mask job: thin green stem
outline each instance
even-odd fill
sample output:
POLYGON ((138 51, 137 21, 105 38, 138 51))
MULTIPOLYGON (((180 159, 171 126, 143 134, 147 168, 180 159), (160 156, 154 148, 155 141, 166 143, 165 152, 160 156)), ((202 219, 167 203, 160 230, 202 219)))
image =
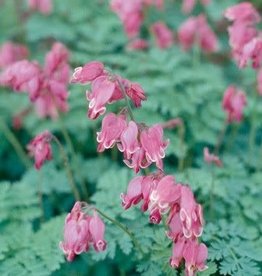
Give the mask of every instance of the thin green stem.
POLYGON ((135 121, 131 106, 127 95, 125 89, 125 88, 120 80, 117 77, 117 82, 119 85, 121 91, 125 99, 126 104, 130 118, 133 121, 135 121))
POLYGON ((227 120, 225 120, 223 127, 221 130, 220 134, 219 134, 216 146, 214 152, 217 156, 218 155, 220 148, 222 144, 223 140, 224 139, 228 124, 227 120))
POLYGON ((52 135, 52 139, 55 141, 59 148, 61 156, 63 160, 65 169, 66 169, 68 179, 70 186, 75 198, 75 200, 79 201, 80 199, 80 195, 73 177, 72 170, 69 163, 68 157, 62 145, 59 140, 58 140, 56 136, 52 135))
POLYGON ((211 167, 211 184, 210 191, 209 206, 210 217, 213 218, 214 216, 214 210, 213 208, 214 204, 213 206, 214 195, 215 181, 214 168, 212 164, 211 167))
POLYGON ((96 208, 95 208, 98 213, 105 218, 117 226, 121 229, 129 236, 132 241, 134 245, 143 256, 144 253, 141 247, 136 239, 134 235, 127 227, 116 220, 110 217, 100 210, 96 208))
POLYGON ((257 93, 255 92, 254 100, 254 104, 252 109, 251 120, 251 127, 249 135, 248 143, 249 149, 249 156, 251 159, 252 153, 253 153, 256 140, 256 109, 258 101, 257 97, 257 93))
MULTIPOLYGON (((60 123, 61 131, 66 143, 69 148, 71 155, 74 166, 75 164, 74 168, 77 164, 77 160, 75 150, 72 141, 68 132, 64 124, 64 122, 60 114, 59 115, 59 119, 60 123)), ((88 200, 89 194, 89 193, 85 184, 82 180, 81 183, 81 189, 83 193, 86 200, 88 200)))
POLYGON ((26 168, 30 168, 31 166, 32 165, 30 160, 23 148, 23 147, 12 131, 10 130, 8 126, 2 118, 0 118, 0 129, 2 129, 3 133, 7 140, 13 147, 17 155, 20 159, 23 164, 26 168))
MULTIPOLYGON (((180 140, 180 146, 182 150, 185 148, 184 142, 185 136, 185 128, 183 122, 182 124, 177 127, 179 127, 178 131, 180 140)), ((184 167, 185 163, 184 165, 185 161, 184 163, 185 157, 183 156, 179 156, 178 165, 178 167, 179 171, 183 171, 183 170, 185 166, 184 167)))

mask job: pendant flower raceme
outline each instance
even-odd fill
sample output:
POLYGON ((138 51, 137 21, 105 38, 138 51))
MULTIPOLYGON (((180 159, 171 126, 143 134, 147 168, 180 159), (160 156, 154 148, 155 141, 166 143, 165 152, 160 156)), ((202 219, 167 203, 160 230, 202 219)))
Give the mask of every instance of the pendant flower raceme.
MULTIPOLYGON (((178 267, 183 260, 185 261, 187 275, 194 275, 196 271, 204 269, 207 256, 204 251, 205 246, 198 243, 198 238, 202 235, 204 220, 203 219, 202 206, 196 202, 192 190, 187 186, 176 182, 174 177, 170 175, 165 175, 163 169, 163 159, 165 156, 165 150, 168 145, 169 141, 164 139, 163 126, 171 128, 177 126, 183 126, 183 122, 178 118, 162 125, 156 124, 151 127, 135 121, 128 102, 126 106, 118 114, 108 113, 103 117, 101 131, 97 132, 98 152, 101 152, 116 145, 119 151, 123 153, 124 163, 131 168, 137 173, 142 169, 147 167, 155 162, 158 169, 157 173, 144 176, 137 176, 129 182, 126 193, 122 193, 120 196, 123 208, 128 209, 133 205, 141 204, 141 211, 144 212, 148 211, 150 223, 159 224, 166 214, 167 219, 163 222, 168 226, 167 236, 173 241, 173 254, 170 260, 170 265, 178 267), (195 253, 191 256, 188 252, 188 247, 193 248, 195 253)), ((133 83, 109 72, 102 63, 96 61, 87 64, 83 67, 76 68, 72 81, 76 83, 91 83, 91 90, 87 93, 89 102, 88 118, 94 119, 106 112, 106 104, 118 101, 124 98, 126 101, 131 100, 136 108, 141 106, 141 101, 146 99, 144 92, 139 84, 133 83)), ((93 238, 94 246, 97 251, 103 250, 105 246, 103 239, 104 228, 99 219, 94 214, 94 218, 89 220, 89 233, 93 238), (93 234, 97 229, 101 229, 99 233, 93 234)))
POLYGON ((65 220, 64 233, 64 241, 60 243, 60 247, 66 256, 68 261, 73 261, 75 256, 88 251, 91 243, 96 251, 104 251, 106 248, 106 243, 104 237, 105 226, 103 222, 98 215, 96 211, 93 211, 93 215, 91 216, 85 213, 82 209, 88 205, 84 202, 77 201, 71 211, 67 216, 65 220))
POLYGON ((59 116, 59 112, 68 112, 68 102, 67 104, 68 93, 67 89, 69 78, 69 72, 70 70, 68 62, 69 56, 69 52, 63 44, 59 43, 55 43, 50 51, 46 56, 43 68, 36 62, 32 62, 25 60, 19 61, 12 64, 4 69, 0 76, 0 83, 1 85, 10 87, 18 92, 27 92, 32 103, 34 103, 37 114, 41 117, 47 117, 56 118, 59 116))
POLYGON ((178 36, 179 42, 182 46, 184 50, 188 50, 192 48, 195 44, 203 50, 203 52, 208 53, 217 51, 218 47, 218 42, 217 38, 215 34, 208 24, 208 23, 205 16, 204 15, 200 15, 196 17, 191 17, 186 20, 180 27, 178 31, 178 36))
POLYGON ((207 163, 214 163, 216 166, 221 167, 222 165, 222 163, 218 156, 215 155, 210 153, 208 148, 206 146, 203 151, 204 157, 204 161, 207 163))

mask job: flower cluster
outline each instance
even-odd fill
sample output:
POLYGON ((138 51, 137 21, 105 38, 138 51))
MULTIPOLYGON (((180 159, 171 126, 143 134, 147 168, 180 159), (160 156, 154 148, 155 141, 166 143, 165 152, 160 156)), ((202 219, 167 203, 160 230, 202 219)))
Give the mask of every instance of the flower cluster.
POLYGON ((256 28, 256 24, 260 22, 261 18, 259 14, 250 2, 244 2, 230 7, 225 11, 225 17, 229 20, 233 22, 231 26, 228 27, 230 45, 232 49, 232 54, 238 65, 241 68, 245 67, 248 61, 252 59, 253 68, 257 68, 261 65, 262 59, 262 39, 256 28))
POLYGON ((52 4, 52 0, 28 0, 28 5, 30 9, 39 11, 41 13, 46 15, 51 13, 53 8, 52 4))
POLYGON ((58 117, 58 112, 68 112, 68 106, 67 100, 68 96, 67 87, 69 80, 70 69, 68 63, 69 55, 68 51, 62 43, 55 43, 50 51, 46 56, 43 68, 36 62, 32 62, 27 60, 23 60, 13 63, 5 68, 0 76, 0 84, 11 88, 18 92, 28 92, 30 100, 34 103, 37 112, 40 117, 45 117, 49 116, 53 118, 58 117))
POLYGON ((105 69, 104 65, 100 62, 95 61, 86 64, 82 67, 76 68, 72 78, 71 82, 84 84, 87 83, 91 83, 91 90, 86 93, 87 98, 89 102, 88 118, 95 119, 99 116, 104 114, 106 110, 106 104, 110 104, 110 103, 124 99, 126 97, 130 98, 136 107, 141 107, 141 102, 147 99, 142 88, 138 83, 133 83, 128 80, 116 75, 112 75, 110 72, 105 69))
POLYGON ((244 2, 237 5, 233 6, 229 8, 225 11, 225 17, 233 23, 228 29, 230 40, 230 45, 232 49, 232 54, 237 63, 240 69, 246 66, 250 60, 253 68, 257 70, 257 90, 260 95, 262 95, 262 38, 261 33, 256 28, 256 24, 261 21, 261 17, 251 3, 247 2, 244 2))
POLYGON ((52 158, 52 149, 50 144, 52 137, 51 133, 47 132, 49 131, 45 131, 38 135, 28 144, 27 148, 30 156, 34 157, 35 161, 35 167, 38 171, 41 168, 45 161, 53 159, 52 158))
POLYGON ((173 176, 169 175, 165 175, 161 173, 144 176, 137 176, 129 183, 126 194, 121 194, 122 206, 126 209, 141 202, 141 210, 144 212, 148 210, 150 222, 154 224, 159 224, 165 215, 167 216, 166 223, 169 230, 166 235, 173 241, 173 253, 170 261, 171 267, 178 267, 181 263, 182 259, 184 258, 186 266, 187 275, 193 275, 196 270, 204 270, 206 267, 204 263, 207 257, 207 247, 203 244, 198 244, 197 238, 201 236, 203 229, 203 217, 201 205, 196 203, 191 189, 187 186, 176 182, 173 176), (201 254, 201 258, 196 257, 201 254), (192 252, 192 248, 196 249, 192 252))
POLYGON ((98 252, 105 251, 107 244, 104 238, 105 227, 104 223, 98 215, 97 211, 94 208, 92 216, 85 213, 84 210, 87 206, 87 203, 78 201, 75 204, 70 213, 66 216, 64 230, 64 241, 60 243, 60 247, 63 251, 66 256, 68 261, 73 261, 75 256, 88 251, 90 244, 93 245, 94 249, 98 252))
MULTIPOLYGON (((196 0, 183 0, 182 9, 183 12, 187 14, 187 13, 191 13, 193 10, 196 4, 196 0)), ((211 0, 200 0, 201 4, 205 6, 209 4, 210 4, 211 0)))
POLYGON ((244 107, 246 106, 247 102, 245 94, 242 90, 238 89, 234 86, 229 86, 226 90, 224 94, 223 102, 222 103, 223 108, 227 114, 227 120, 229 123, 234 121, 239 122, 242 120, 243 112, 244 107))
POLYGON ((204 15, 200 15, 196 17, 189 17, 180 27, 178 31, 178 39, 184 50, 188 50, 192 48, 195 44, 199 46, 203 51, 207 53, 214 52, 218 49, 218 42, 217 38, 215 34, 209 26, 207 22, 206 18, 204 15))
POLYGON ((12 43, 13 42, 5 42, 0 48, 0 69, 3 68, 4 68, 20 60, 22 60, 27 58, 29 53, 28 52, 27 48, 24 45, 12 43))
MULTIPOLYGON (((198 239, 201 235, 203 230, 203 219, 202 208, 200 204, 196 203, 194 196, 189 186, 180 184, 176 182, 173 176, 164 174, 162 159, 165 157, 165 150, 168 144, 163 135, 163 127, 159 124, 149 127, 142 123, 138 123, 134 120, 133 115, 129 109, 124 109, 118 114, 108 113, 103 117, 101 131, 97 133, 98 152, 102 152, 106 149, 116 146, 123 154, 125 164, 137 173, 142 169, 155 163, 159 172, 145 176, 137 176, 129 183, 126 194, 121 194, 122 205, 125 210, 132 206, 142 202, 141 208, 142 212, 149 211, 150 222, 158 224, 163 220, 163 216, 167 214, 166 224, 169 229, 167 236, 172 240, 174 248, 170 263, 172 267, 179 267, 183 258, 185 261, 187 275, 194 275, 196 271, 205 269, 206 267, 204 263, 207 258, 207 249, 205 245, 198 243, 198 239), (129 111, 130 120, 128 120, 127 111, 129 111)), ((88 92, 87 97, 90 102, 89 107, 88 115, 91 119, 95 119, 100 115, 105 113, 106 109, 105 104, 122 98, 129 99, 134 103, 135 107, 139 107, 145 98, 144 91, 140 86, 122 78, 109 73, 102 63, 96 61, 89 63, 82 67, 76 68, 71 81, 81 83, 91 83, 91 92, 88 92)), ((176 119, 174 122, 170 122, 169 126, 181 124, 181 120, 176 119)))
MULTIPOLYGON (((139 38, 140 31, 143 23, 145 14, 145 10, 150 6, 154 6, 158 9, 163 9, 164 5, 164 0, 135 0, 131 1, 119 0, 111 0, 111 9, 117 14, 121 21, 124 27, 125 32, 130 40, 131 40, 128 45, 128 49, 145 49, 149 46, 146 40, 139 38)), ((156 45, 160 48, 168 48, 174 43, 174 39, 172 31, 162 22, 155 22, 150 28, 151 31, 156 41, 156 45)))

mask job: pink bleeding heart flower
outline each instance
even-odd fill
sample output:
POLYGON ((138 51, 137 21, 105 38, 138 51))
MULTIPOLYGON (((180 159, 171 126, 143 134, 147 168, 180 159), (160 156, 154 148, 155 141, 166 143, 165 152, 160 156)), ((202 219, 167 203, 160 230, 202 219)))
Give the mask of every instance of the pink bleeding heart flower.
POLYGON ((46 77, 46 78, 50 78, 59 82, 63 83, 68 84, 69 80, 70 71, 69 62, 69 53, 68 49, 61 43, 57 42, 53 44, 52 48, 46 55, 45 60, 45 64, 43 70, 46 77))
POLYGON ((207 248, 204 243, 198 244, 197 240, 189 240, 186 245, 183 252, 183 256, 185 260, 186 274, 188 276, 195 276, 197 271, 203 271, 208 268, 205 264, 206 261, 208 256, 208 252, 207 248))
POLYGON ((162 160, 165 156, 165 150, 170 142, 168 140, 164 141, 163 138, 163 129, 161 125, 157 124, 147 129, 144 129, 141 133, 140 138, 141 144, 146 154, 146 159, 150 162, 156 162, 156 166, 161 170, 163 170, 163 164, 162 160))
POLYGON ((208 23, 205 16, 204 15, 200 15, 199 17, 198 15, 198 37, 199 41, 198 42, 200 47, 204 52, 209 53, 217 51, 218 47, 218 40, 215 34, 208 24, 208 23))
POLYGON ((256 37, 257 33, 257 30, 253 27, 251 26, 247 26, 241 22, 239 23, 235 22, 232 26, 228 27, 229 38, 229 42, 232 49, 232 55, 233 57, 236 61, 239 66, 241 62, 241 66, 244 66, 243 61, 243 50, 246 44, 253 40, 252 39, 256 37))
POLYGON ((240 68, 244 68, 249 60, 252 60, 252 65, 254 69, 258 69, 262 64, 262 38, 260 37, 255 37, 244 46, 243 49, 242 54, 239 61, 239 66, 240 68))
POLYGON ((105 105, 110 102, 110 100, 115 90, 116 85, 113 81, 109 80, 107 76, 100 76, 93 81, 91 85, 91 91, 86 94, 88 100, 90 101, 89 105, 88 116, 91 119, 95 119, 100 115, 104 114, 106 110, 106 109, 105 105))
POLYGON ((45 161, 53 159, 52 158, 52 151, 50 143, 52 136, 48 131, 44 131, 44 132, 38 135, 28 144, 27 148, 31 157, 32 155, 35 159, 35 167, 38 171, 41 168, 45 161))
POLYGON ((227 19, 231 21, 237 22, 241 22, 247 24, 252 24, 260 22, 261 18, 259 14, 251 3, 247 2, 243 2, 232 6, 227 9, 226 10, 224 14, 227 19))
POLYGON ((14 63, 6 67, 4 71, 0 74, 0 83, 1 85, 10 87, 14 90, 18 92, 27 91, 29 94, 31 100, 35 100, 39 94, 41 83, 41 69, 37 63, 30 62, 26 60, 22 60, 14 63))
MULTIPOLYGON (((142 101, 146 100, 145 92, 144 91, 140 84, 136 83, 134 83, 126 79, 124 79, 120 77, 118 77, 118 79, 117 86, 120 91, 122 89, 120 88, 125 89, 125 92, 130 99, 131 99, 135 106, 136 107, 140 107, 142 101), (118 87, 119 86, 120 86, 119 82, 120 84, 121 82, 121 87, 118 87)), ((121 92, 122 97, 120 98, 123 98, 123 92, 121 92)))
POLYGON ((143 39, 139 38, 134 38, 136 39, 131 40, 128 44, 126 48, 129 50, 145 50, 149 48, 149 45, 147 41, 143 39))
POLYGON ((243 114, 243 110, 247 103, 246 97, 244 91, 240 90, 233 86, 229 86, 226 90, 224 94, 222 105, 224 110, 227 112, 228 116, 228 122, 232 122, 235 121, 240 122, 242 119, 243 114))
POLYGON ((179 42, 182 46, 184 50, 186 50, 190 49, 193 45, 195 40, 195 36, 197 27, 197 22, 195 18, 194 17, 190 17, 179 27, 178 34, 178 38, 179 42))
POLYGON ((141 200, 143 196, 142 192, 142 188, 143 182, 145 178, 144 176, 137 176, 129 182, 126 194, 121 193, 120 197, 122 201, 122 205, 124 209, 128 209, 133 205, 134 205, 138 204, 141 200))
POLYGON ((170 212, 167 222, 169 230, 166 233, 168 238, 174 241, 174 242, 178 240, 180 237, 184 237, 182 227, 182 223, 180 219, 179 212, 179 205, 173 205, 173 206, 170 212))
POLYGON ((127 127, 123 131, 120 138, 120 143, 118 144, 118 148, 122 153, 123 151, 126 159, 130 159, 132 155, 133 154, 140 149, 140 146, 138 140, 138 129, 137 125, 134 121, 130 121, 127 127))
POLYGON ((66 256, 68 261, 73 261, 76 255, 78 255, 84 252, 88 251, 89 247, 88 243, 91 238, 89 231, 90 223, 91 219, 89 216, 82 212, 81 207, 83 203, 77 201, 71 211, 67 216, 65 220, 64 233, 64 241, 60 243, 60 247, 66 256))
POLYGON ((124 29, 126 33, 129 38, 133 38, 137 36, 139 34, 141 26, 143 22, 144 17, 143 10, 143 1, 141 0, 134 0, 130 1, 122 0, 111 0, 111 4, 110 4, 112 11, 113 11, 117 14, 121 21, 124 27, 124 29))
POLYGON ((32 10, 36 10, 46 15, 51 13, 53 8, 52 4, 52 0, 28 0, 28 4, 29 6, 32 10))
POLYGON ((171 47, 174 42, 174 36, 172 31, 167 27, 165 23, 159 21, 153 24, 150 29, 155 39, 156 43, 156 44, 159 48, 163 49, 171 47))
POLYGON ((177 241, 173 243, 172 256, 170 259, 170 266, 173 267, 179 267, 184 256, 183 255, 186 245, 186 239, 182 237, 183 238, 178 239, 177 241))
POLYGON ((11 42, 5 42, 0 48, 0 68, 4 68, 20 60, 26 59, 29 53, 26 47, 20 44, 16 44, 11 42))
POLYGON ((155 189, 151 192, 150 197, 150 202, 149 209, 153 211, 155 210, 153 209, 159 209, 161 213, 166 213, 175 202, 177 202, 180 197, 180 185, 177 185, 173 176, 169 175, 167 175, 162 178, 158 183, 155 189))
POLYGON ((193 236, 199 237, 202 233, 204 221, 203 220, 202 207, 198 204, 195 201, 193 193, 190 188, 186 186, 182 186, 181 188, 181 192, 180 213, 180 219, 182 223, 182 227, 184 235, 186 238, 190 238, 193 236))
POLYGON ((93 61, 86 64, 82 67, 80 67, 76 68, 73 74, 71 81, 73 83, 79 83, 84 84, 93 81, 97 78, 106 74, 103 63, 97 61, 93 61))
POLYGON ((102 152, 106 149, 112 148, 115 144, 115 143, 120 141, 120 139, 121 135, 127 126, 126 119, 124 115, 120 115, 118 116, 113 113, 108 113, 103 119, 102 124, 102 128, 100 132, 97 132, 97 140, 99 144, 98 147, 98 152, 102 152))
POLYGON ((205 162, 210 163, 214 163, 216 166, 221 167, 222 165, 222 163, 218 156, 215 155, 210 153, 208 148, 206 146, 203 151, 204 155, 204 158, 205 162))
POLYGON ((104 223, 98 215, 96 211, 94 211, 93 215, 90 220, 89 223, 89 229, 90 233, 94 248, 97 252, 100 252, 105 250, 107 245, 106 241, 104 239, 105 225, 104 223))
POLYGON ((208 24, 205 16, 204 15, 200 15, 197 17, 191 17, 186 20, 180 27, 178 31, 178 39, 184 50, 187 50, 193 47, 194 44, 197 44, 205 53, 214 52, 218 49, 218 41, 216 36, 208 24))

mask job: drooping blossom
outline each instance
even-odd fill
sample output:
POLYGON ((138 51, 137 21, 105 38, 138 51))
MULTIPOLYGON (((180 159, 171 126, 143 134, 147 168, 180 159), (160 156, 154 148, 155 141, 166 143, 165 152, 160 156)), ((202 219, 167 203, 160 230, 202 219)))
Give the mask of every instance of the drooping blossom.
POLYGON ((255 37, 243 47, 242 55, 241 56, 239 62, 239 66, 240 68, 244 68, 250 59, 252 62, 252 66, 254 69, 258 69, 262 64, 262 37, 255 37))
POLYGON ((145 150, 146 158, 149 162, 155 162, 157 167, 162 170, 163 168, 163 162, 162 160, 165 156, 165 150, 170 142, 168 140, 164 141, 163 134, 163 129, 161 125, 155 125, 151 127, 142 131, 141 134, 140 138, 141 144, 144 150, 145 150))
POLYGON ((98 215, 99 214, 95 211, 94 210, 93 215, 90 219, 89 224, 89 229, 91 237, 91 240, 93 244, 94 248, 97 252, 100 252, 105 250, 107 245, 106 241, 104 239, 105 226, 104 223, 98 215))
POLYGON ((163 49, 168 48, 174 43, 174 39, 173 32, 167 27, 165 23, 159 21, 159 22, 154 23, 151 27, 151 32, 152 32, 156 42, 156 44, 159 48, 163 49))
POLYGON ((44 132, 38 135, 28 144, 27 148, 29 152, 30 156, 34 157, 35 161, 35 167, 38 171, 41 168, 45 161, 51 160, 52 158, 52 150, 50 142, 51 142, 52 136, 48 131, 44 131, 44 132))
POLYGON ((197 271, 204 271, 208 267, 204 264, 208 256, 208 251, 206 245, 202 243, 199 244, 197 241, 193 240, 192 241, 188 241, 185 247, 183 254, 185 261, 186 275, 189 276, 195 276, 197 271))
MULTIPOLYGON (((182 9, 182 11, 186 14, 191 13, 194 8, 196 4, 196 0, 183 0, 182 9)), ((200 0, 201 4, 205 6, 206 5, 207 5, 212 1, 210 0, 200 0)))
POLYGON ((216 36, 208 24, 205 16, 204 15, 200 15, 197 17, 191 17, 186 20, 180 27, 178 31, 178 36, 179 42, 182 46, 184 50, 188 50, 194 46, 194 44, 197 44, 205 53, 214 52, 218 49, 218 41, 216 36))
POLYGON ((144 176, 137 176, 129 182, 126 194, 121 193, 120 197, 122 201, 122 205, 124 209, 129 209, 132 205, 136 205, 137 204, 142 200, 143 196, 142 188, 143 186, 143 182, 145 178, 144 176))
POLYGON ((35 100, 39 94, 39 90, 41 86, 41 69, 38 64, 34 62, 30 62, 26 60, 22 60, 14 63, 6 67, 0 75, 0 85, 10 87, 15 91, 20 92, 28 92, 31 100, 35 100))
POLYGON ((143 1, 141 0, 134 0, 130 1, 122 0, 111 0, 111 1, 110 5, 113 12, 115 12, 120 19, 124 27, 125 32, 129 38, 133 38, 139 35, 140 29, 142 25, 144 19, 143 8, 143 1))
POLYGON ((234 121, 239 122, 242 120, 243 114, 243 110, 247 103, 247 102, 245 94, 242 90, 238 89, 234 86, 229 86, 226 90, 224 94, 222 105, 224 110, 227 112, 227 119, 229 123, 234 121))
POLYGON ((74 83, 79 83, 84 84, 93 81, 104 74, 104 64, 100 62, 96 61, 93 61, 86 64, 82 67, 80 67, 76 68, 72 77, 71 82, 74 83))
POLYGON ((53 0, 28 0, 28 4, 30 8, 30 9, 39 11, 41 13, 46 15, 51 13, 53 8, 52 1, 53 0))
POLYGON ((203 151, 204 155, 204 159, 206 163, 214 163, 216 166, 221 167, 222 165, 222 163, 218 156, 215 155, 210 153, 208 148, 206 146, 203 151))
MULTIPOLYGON (((184 256, 183 255, 185 248, 187 240, 183 237, 180 237, 177 241, 173 243, 172 254, 171 258, 170 259, 170 266, 178 268, 179 267, 184 256)), ((180 221, 176 222, 179 223, 179 222, 180 221)))
POLYGON ((254 7, 250 2, 243 2, 238 4, 228 7, 230 8, 227 8, 224 14, 227 19, 234 22, 239 22, 247 24, 252 24, 260 22, 261 18, 259 14, 254 7))
POLYGON ((124 115, 120 115, 118 116, 113 113, 108 113, 103 119, 102 124, 102 128, 100 132, 97 132, 98 149, 97 147, 98 152, 102 152, 106 149, 112 148, 115 144, 116 143, 120 141, 120 138, 127 125, 125 116, 124 115))
POLYGON ((181 222, 182 222, 182 227, 183 233, 186 238, 189 238, 193 236, 198 237, 202 235, 203 227, 203 218, 202 209, 201 205, 196 203, 194 197, 192 190, 187 186, 182 186, 181 189, 181 195, 180 208, 181 208, 179 213, 181 222))
POLYGON ((149 45, 149 43, 145 40, 140 38, 136 38, 132 40, 127 44, 127 47, 126 45, 127 50, 144 50, 148 49, 149 45))
POLYGON ((130 159, 132 155, 133 154, 140 149, 140 146, 138 140, 138 135, 139 133, 137 124, 133 121, 130 121, 128 125, 122 132, 120 138, 120 143, 118 144, 118 148, 122 153, 123 151, 126 159, 130 159))
POLYGON ((68 261, 73 261, 76 255, 78 255, 89 250, 89 245, 93 244, 95 251, 104 251, 106 248, 106 243, 104 237, 105 226, 103 222, 99 217, 96 211, 93 212, 93 217, 83 212, 82 208, 88 205, 84 202, 77 201, 71 211, 67 216, 65 220, 64 233, 64 241, 60 243, 60 247, 66 256, 68 261))
POLYGON ((29 53, 28 52, 27 48, 23 45, 21 44, 17 44, 10 42, 5 42, 0 48, 0 68, 4 68, 20 60, 26 59, 27 58, 29 53))

